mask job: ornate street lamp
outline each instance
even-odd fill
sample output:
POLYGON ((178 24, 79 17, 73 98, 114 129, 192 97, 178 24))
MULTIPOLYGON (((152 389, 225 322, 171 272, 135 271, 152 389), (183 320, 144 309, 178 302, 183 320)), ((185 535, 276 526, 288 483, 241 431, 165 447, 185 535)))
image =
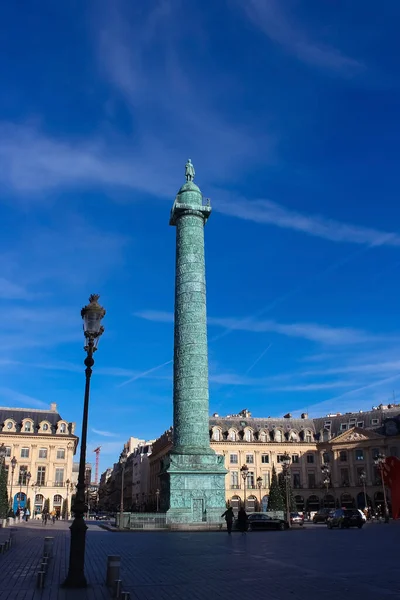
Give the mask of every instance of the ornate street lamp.
POLYGON ((369 510, 368 509, 368 505, 367 500, 366 489, 365 484, 366 486, 366 475, 365 471, 362 471, 360 474, 359 478, 361 483, 363 487, 364 499, 365 509, 369 510))
POLYGON ((260 513, 262 511, 261 500, 261 490, 263 482, 262 478, 263 477, 259 476, 256 481, 258 489, 259 489, 259 509, 260 513))
POLYGON ((119 461, 121 465, 122 469, 121 478, 121 486, 120 509, 120 516, 119 529, 123 530, 124 518, 124 482, 125 470, 127 459, 127 452, 125 447, 123 451, 121 454, 119 461))
POLYGON ((159 501, 160 491, 158 488, 156 491, 156 512, 159 512, 159 501))
POLYGON ((286 451, 281 460, 283 467, 284 477, 285 481, 286 501, 286 516, 287 522, 289 529, 291 526, 290 514, 289 497, 289 484, 290 478, 289 467, 291 463, 291 459, 289 454, 286 451))
POLYGON ((389 513, 387 501, 385 483, 384 484, 383 468, 386 458, 384 454, 380 453, 374 458, 374 460, 375 466, 379 469, 381 477, 382 486, 384 498, 385 523, 389 523, 389 513))
POLYGON ((11 474, 10 495, 10 513, 12 517, 14 517, 13 504, 13 486, 14 474, 17 463, 15 456, 14 456, 11 461, 11 474))
POLYGON ((244 509, 246 509, 246 483, 248 475, 248 467, 245 463, 241 468, 240 470, 243 481, 244 487, 244 509))
POLYGON ((66 519, 68 522, 69 518, 69 497, 70 481, 68 478, 65 483, 66 483, 66 490, 67 494, 66 503, 66 519))
POLYGON ((29 470, 26 474, 26 503, 25 507, 27 510, 28 496, 28 489, 31 478, 31 474, 29 470))
POLYGON ((100 337, 104 331, 101 322, 106 313, 105 309, 98 304, 99 295, 93 293, 89 298, 89 304, 81 310, 85 340, 84 350, 88 353, 84 363, 86 367, 85 372, 86 377, 80 450, 79 472, 76 496, 72 508, 74 519, 70 528, 71 532, 71 539, 68 574, 62 586, 69 588, 83 588, 87 586, 84 570, 85 562, 85 546, 87 526, 84 520, 84 515, 87 508, 85 501, 85 475, 88 415, 89 405, 90 383, 94 361, 93 356, 96 350, 100 337))
POLYGON ((328 465, 324 464, 321 468, 321 469, 323 476, 323 484, 324 484, 326 488, 325 497, 325 506, 327 509, 327 501, 328 491, 330 483, 330 470, 328 465))

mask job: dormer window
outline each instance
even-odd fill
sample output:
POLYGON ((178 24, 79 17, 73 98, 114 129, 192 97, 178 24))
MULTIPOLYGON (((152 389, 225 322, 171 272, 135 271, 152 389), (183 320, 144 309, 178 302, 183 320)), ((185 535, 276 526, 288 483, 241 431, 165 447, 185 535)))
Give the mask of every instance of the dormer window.
POLYGON ((45 421, 44 421, 40 423, 40 429, 39 431, 43 433, 51 433, 51 426, 49 422, 45 421))
POLYGON ((248 429, 244 431, 244 437, 245 441, 250 442, 251 442, 253 437, 252 435, 252 431, 248 429))
POLYGON ((6 426, 8 430, 11 430, 13 428, 13 424, 12 422, 8 422, 6 426))
POLYGON ((23 432, 27 432, 28 433, 33 431, 33 424, 31 420, 25 420, 23 423, 23 432))
POLYGON ((216 441, 221 441, 221 432, 219 428, 214 428, 213 431, 213 440, 216 441))
POLYGON ((268 440, 268 436, 266 432, 265 431, 261 431, 263 432, 260 432, 260 441, 264 443, 266 443, 268 440))
POLYGON ((8 432, 16 431, 16 424, 14 420, 10 419, 6 421, 5 422, 4 427, 3 429, 8 432))
POLYGON ((47 423, 43 424, 43 428, 42 426, 43 431, 47 431, 48 429, 49 428, 47 423))
POLYGON ((229 441, 237 441, 237 434, 235 430, 230 430, 228 435, 229 441))
POLYGON ((280 443, 282 442, 282 431, 278 429, 276 429, 274 435, 274 441, 280 443))
POLYGON ((67 428, 65 423, 61 423, 60 428, 60 433, 66 433, 67 428))

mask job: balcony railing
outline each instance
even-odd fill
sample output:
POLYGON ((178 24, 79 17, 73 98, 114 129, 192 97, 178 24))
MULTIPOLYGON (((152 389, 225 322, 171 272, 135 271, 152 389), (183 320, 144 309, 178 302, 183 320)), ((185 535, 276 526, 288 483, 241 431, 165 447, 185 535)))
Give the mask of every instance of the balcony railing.
POLYGON ((230 488, 233 489, 240 489, 240 485, 236 484, 231 484, 230 488))

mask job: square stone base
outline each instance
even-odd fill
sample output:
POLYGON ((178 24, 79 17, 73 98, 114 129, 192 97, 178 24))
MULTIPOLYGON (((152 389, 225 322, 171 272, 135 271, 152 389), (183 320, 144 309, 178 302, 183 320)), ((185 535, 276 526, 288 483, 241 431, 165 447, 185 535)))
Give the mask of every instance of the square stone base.
POLYGON ((227 471, 224 466, 224 457, 213 454, 202 455, 178 454, 171 454, 162 476, 162 484, 165 501, 164 509, 167 513, 167 523, 193 524, 198 523, 219 523, 221 515, 226 509, 225 492, 225 476, 227 471))

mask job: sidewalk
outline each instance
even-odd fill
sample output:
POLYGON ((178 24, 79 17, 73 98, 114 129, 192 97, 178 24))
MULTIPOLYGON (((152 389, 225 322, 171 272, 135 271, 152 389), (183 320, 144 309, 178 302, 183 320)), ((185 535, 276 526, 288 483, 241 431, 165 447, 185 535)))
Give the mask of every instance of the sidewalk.
MULTIPOLYGON (((64 590, 60 588, 60 584, 65 578, 68 566, 69 540, 70 532, 68 528, 70 523, 63 522, 49 523, 45 526, 39 521, 30 521, 2 530, 12 534, 12 547, 8 552, 0 556, 0 600, 65 600, 109 600, 110 595, 104 584, 105 570, 98 562, 96 551, 86 552, 86 572, 91 585, 85 590, 64 590), (44 540, 46 536, 54 537, 53 557, 50 561, 43 590, 36 590, 36 580, 43 551, 44 540)), ((87 535, 87 546, 91 543, 87 535)))

